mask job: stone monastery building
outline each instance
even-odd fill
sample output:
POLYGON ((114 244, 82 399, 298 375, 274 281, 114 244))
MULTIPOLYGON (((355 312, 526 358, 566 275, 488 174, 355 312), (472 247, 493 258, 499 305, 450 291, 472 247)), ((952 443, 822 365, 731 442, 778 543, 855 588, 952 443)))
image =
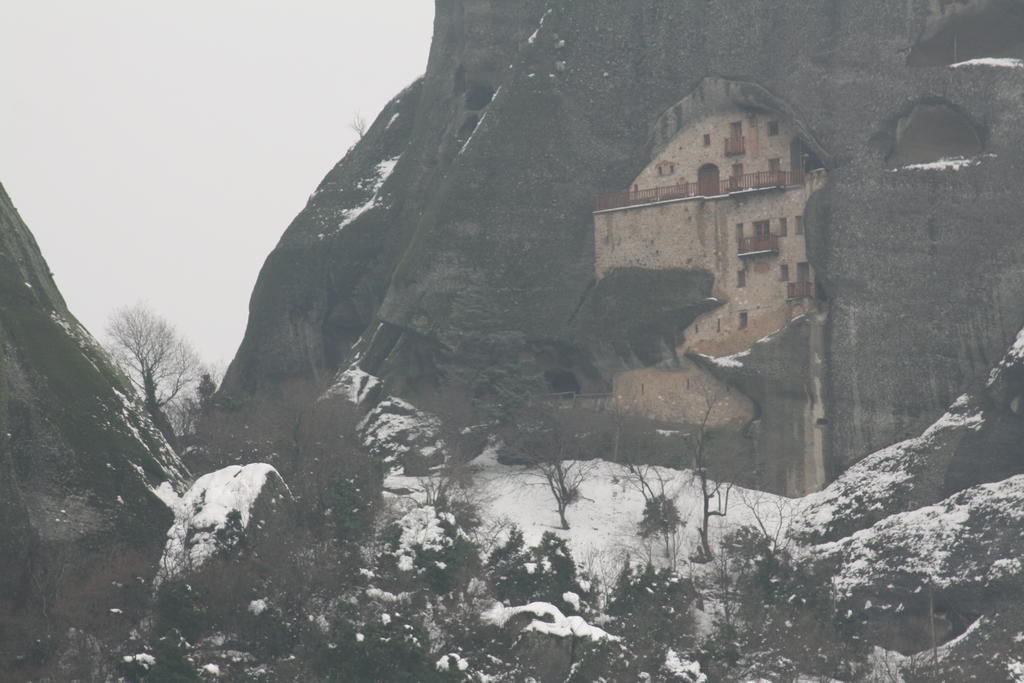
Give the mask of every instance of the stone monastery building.
MULTIPOLYGON (((814 273, 806 254, 804 211, 811 195, 827 182, 825 170, 782 115, 733 105, 685 122, 663 141, 655 156, 633 182, 629 191, 599 198, 595 215, 596 279, 623 268, 704 270, 714 274, 714 285, 709 308, 680 333, 675 359, 653 367, 626 370, 613 377, 613 393, 621 409, 656 420, 740 430, 762 418, 758 407, 744 393, 716 378, 714 368, 741 367, 744 355, 759 341, 778 332, 800 316, 823 317, 825 304, 817 299, 814 273)), ((798 425, 775 427, 800 434, 802 471, 792 474, 787 488, 795 492, 816 489, 826 481, 822 448, 823 401, 816 393, 821 383, 812 381, 798 425)), ((823 361, 820 357, 807 359, 811 377, 821 377, 823 361)))

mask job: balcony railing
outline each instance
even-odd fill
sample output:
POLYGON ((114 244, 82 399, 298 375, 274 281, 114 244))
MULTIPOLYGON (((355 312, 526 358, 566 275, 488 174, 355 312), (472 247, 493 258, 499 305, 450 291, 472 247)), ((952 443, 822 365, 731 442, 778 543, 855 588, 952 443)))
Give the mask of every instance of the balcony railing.
POLYGON ((731 156, 740 155, 745 153, 745 139, 742 135, 738 137, 725 138, 725 156, 731 156))
POLYGON ((600 211, 672 200, 700 197, 721 196, 736 192, 801 185, 804 181, 803 172, 771 171, 763 171, 726 178, 722 180, 708 180, 703 182, 685 183, 600 196, 597 201, 597 210, 600 211))
POLYGON ((787 284, 787 298, 791 299, 804 298, 809 298, 814 296, 814 284, 811 282, 791 282, 787 284))
POLYGON ((764 235, 739 239, 738 250, 738 255, 741 256, 770 252, 778 253, 779 247, 779 235, 764 235))

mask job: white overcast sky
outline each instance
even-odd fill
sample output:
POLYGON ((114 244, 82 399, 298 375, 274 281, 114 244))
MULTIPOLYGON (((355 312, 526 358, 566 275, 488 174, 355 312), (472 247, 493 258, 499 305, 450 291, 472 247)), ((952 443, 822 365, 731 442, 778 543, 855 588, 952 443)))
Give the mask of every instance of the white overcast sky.
POLYGON ((244 331, 250 294, 263 261, 320 180, 356 139, 348 124, 357 109, 371 122, 385 102, 425 71, 433 18, 433 0, 0 0, 0 178, 36 238, 73 313, 95 334, 101 337, 109 314, 118 307, 142 300, 188 335, 207 362, 224 365, 232 358, 244 331))

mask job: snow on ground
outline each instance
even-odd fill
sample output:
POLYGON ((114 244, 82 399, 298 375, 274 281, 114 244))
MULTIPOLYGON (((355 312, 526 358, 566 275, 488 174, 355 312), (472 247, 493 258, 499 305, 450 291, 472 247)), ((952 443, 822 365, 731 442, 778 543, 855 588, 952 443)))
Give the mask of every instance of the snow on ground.
POLYGON ((891 171, 893 172, 908 170, 950 170, 957 171, 967 167, 977 166, 986 158, 995 157, 990 154, 969 158, 960 156, 944 158, 932 162, 912 164, 906 165, 891 171))
MULTIPOLYGON (((585 568, 613 578, 627 554, 635 562, 650 559, 663 567, 669 563, 659 543, 649 544, 637 536, 637 527, 642 517, 644 499, 638 490, 630 484, 627 469, 620 465, 600 460, 587 461, 590 472, 583 484, 581 500, 568 508, 569 531, 561 530, 554 500, 544 480, 532 469, 498 463, 495 449, 490 448, 470 463, 474 472, 471 496, 479 505, 487 524, 513 522, 521 528, 527 545, 536 545, 545 532, 551 531, 567 539, 576 561, 585 568)), ((723 534, 741 525, 757 525, 754 510, 772 534, 788 525, 793 500, 735 486, 730 490, 728 514, 725 518, 711 518, 711 537, 716 542, 723 534)), ((697 527, 701 520, 701 499, 698 481, 689 470, 651 468, 666 481, 666 494, 673 497, 685 522, 677 562, 682 565, 698 546, 697 527)), ((385 483, 386 488, 422 491, 423 479, 391 475, 385 483)))
POLYGON ((952 64, 950 68, 959 68, 975 66, 984 67, 991 67, 1014 68, 1020 69, 1024 68, 1024 60, 1016 58, 978 58, 952 64))
POLYGON ((283 484, 275 468, 268 464, 251 464, 244 466, 230 466, 200 477, 172 507, 175 511, 175 521, 168 533, 156 580, 157 584, 200 566, 219 549, 218 533, 227 530, 229 516, 233 511, 239 514, 242 531, 249 525, 252 508, 270 479, 274 478, 283 484))

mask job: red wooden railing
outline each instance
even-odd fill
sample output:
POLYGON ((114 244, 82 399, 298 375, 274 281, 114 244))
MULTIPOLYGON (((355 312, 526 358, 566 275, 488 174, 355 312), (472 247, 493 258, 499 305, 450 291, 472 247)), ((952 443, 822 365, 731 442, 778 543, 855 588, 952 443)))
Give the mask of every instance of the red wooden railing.
POLYGON ((726 156, 730 156, 743 154, 745 151, 745 139, 742 135, 741 137, 725 138, 725 152, 726 156))
POLYGON ((758 189, 790 186, 802 184, 804 180, 803 173, 795 173, 784 171, 763 171, 728 178, 720 181, 709 181, 693 183, 686 183, 606 195, 598 198, 596 207, 599 211, 671 200, 705 196, 718 196, 740 191, 758 189))
POLYGON ((767 252, 778 252, 779 246, 779 236, 775 235, 768 235, 743 238, 739 238, 738 251, 738 255, 741 256, 748 254, 767 252))
POLYGON ((813 297, 814 293, 814 284, 811 282, 791 282, 787 284, 787 297, 791 299, 809 297, 813 297))

